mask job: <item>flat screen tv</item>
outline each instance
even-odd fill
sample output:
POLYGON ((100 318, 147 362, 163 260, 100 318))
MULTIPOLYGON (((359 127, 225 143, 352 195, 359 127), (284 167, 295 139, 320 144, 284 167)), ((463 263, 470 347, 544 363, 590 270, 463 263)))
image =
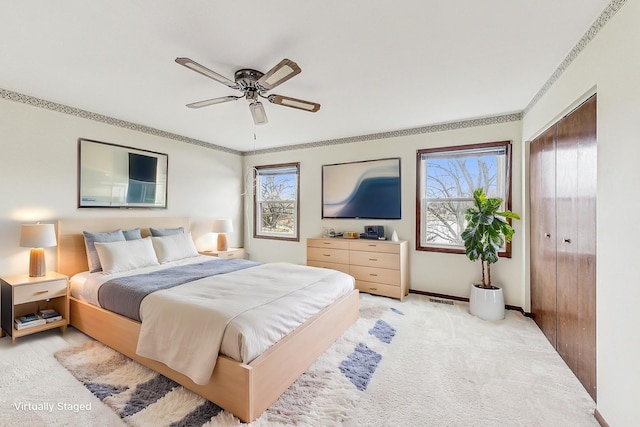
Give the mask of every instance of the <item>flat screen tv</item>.
POLYGON ((401 219, 401 187, 400 158, 383 159, 326 165, 322 165, 322 218, 379 219, 401 219))

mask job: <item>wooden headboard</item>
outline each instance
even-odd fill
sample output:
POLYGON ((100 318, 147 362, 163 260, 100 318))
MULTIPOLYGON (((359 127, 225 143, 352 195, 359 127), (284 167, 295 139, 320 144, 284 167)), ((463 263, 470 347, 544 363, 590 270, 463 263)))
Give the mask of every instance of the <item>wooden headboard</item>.
POLYGON ((187 232, 190 228, 189 218, 182 217, 134 218, 121 218, 71 219, 59 220, 57 224, 57 272, 70 276, 88 270, 88 265, 84 240, 83 231, 94 232, 109 232, 120 228, 124 230, 140 227, 142 236, 145 237, 149 235, 149 227, 160 228, 168 228, 183 227, 187 232))

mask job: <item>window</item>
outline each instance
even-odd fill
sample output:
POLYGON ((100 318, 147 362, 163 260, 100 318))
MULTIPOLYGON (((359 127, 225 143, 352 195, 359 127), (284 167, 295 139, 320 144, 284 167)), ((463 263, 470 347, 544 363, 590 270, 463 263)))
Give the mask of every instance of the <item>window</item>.
POLYGON ((299 187, 299 163, 284 164, 263 166, 256 166, 254 170, 255 183, 254 198, 254 237, 287 240, 299 241, 299 205, 298 201, 299 187))
MULTIPOLYGON (((511 209, 511 145, 510 141, 497 142, 421 150, 417 151, 416 250, 458 253, 464 253, 464 247, 461 235, 465 227, 465 212, 473 203, 473 191, 481 186, 489 197, 499 197, 503 199, 503 209, 511 209)), ((499 254, 510 258, 510 243, 499 254)))

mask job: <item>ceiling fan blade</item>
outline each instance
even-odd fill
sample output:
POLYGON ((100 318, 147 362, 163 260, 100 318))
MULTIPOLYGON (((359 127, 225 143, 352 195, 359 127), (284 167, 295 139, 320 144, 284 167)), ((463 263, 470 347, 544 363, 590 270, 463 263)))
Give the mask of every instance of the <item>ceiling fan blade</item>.
POLYGON ((261 77, 255 84, 265 90, 270 90, 283 83, 301 72, 301 68, 294 62, 288 59, 284 59, 261 77))
POLYGON ((259 125, 268 123, 268 120, 266 116, 266 113, 261 102, 252 102, 249 106, 254 122, 254 124, 259 125))
POLYGON ((233 81, 203 66, 188 58, 178 57, 180 58, 176 58, 175 62, 201 74, 205 76, 215 80, 232 88, 236 89, 238 88, 237 83, 233 81))
POLYGON ((320 108, 320 104, 312 102, 289 97, 273 94, 275 95, 270 95, 266 98, 272 103, 284 106, 298 109, 311 112, 317 112, 320 108))
POLYGON ((190 108, 200 108, 212 105, 236 100, 242 98, 242 96, 227 96, 223 97, 220 97, 188 104, 186 106, 190 108))

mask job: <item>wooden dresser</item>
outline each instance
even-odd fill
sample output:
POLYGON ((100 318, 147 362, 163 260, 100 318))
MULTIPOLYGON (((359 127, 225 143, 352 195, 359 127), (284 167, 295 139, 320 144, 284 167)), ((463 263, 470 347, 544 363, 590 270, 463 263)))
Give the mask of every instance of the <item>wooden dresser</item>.
POLYGON ((356 280, 356 286, 360 291, 395 298, 402 300, 408 293, 408 242, 404 240, 396 242, 373 240, 333 238, 315 238, 307 240, 307 265, 311 266, 335 269, 352 275, 356 280))

